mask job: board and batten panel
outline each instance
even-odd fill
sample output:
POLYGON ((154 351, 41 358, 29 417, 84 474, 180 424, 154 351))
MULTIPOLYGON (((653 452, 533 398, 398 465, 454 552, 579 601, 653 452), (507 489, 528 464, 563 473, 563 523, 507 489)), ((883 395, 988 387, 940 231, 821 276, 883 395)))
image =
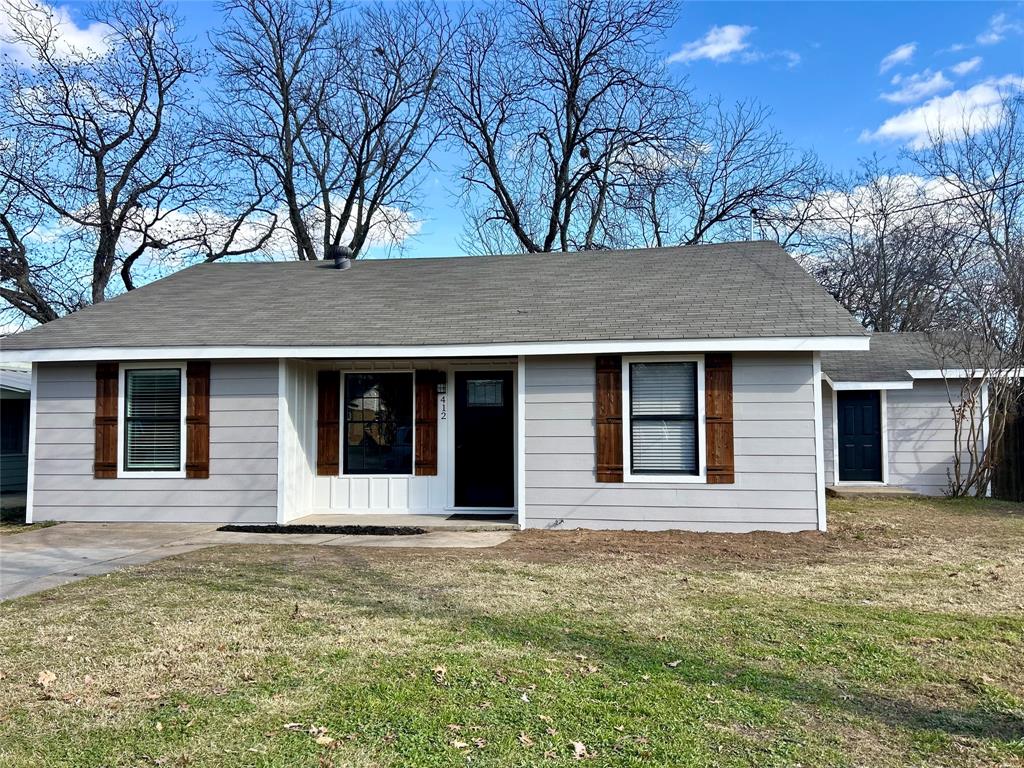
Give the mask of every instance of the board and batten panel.
POLYGON ((210 477, 206 479, 136 477, 99 480, 93 477, 95 394, 95 364, 84 363, 44 363, 38 365, 36 450, 33 514, 34 520, 174 522, 275 522, 277 502, 278 360, 212 361, 210 393, 210 477))
POLYGON ((282 431, 281 457, 283 462, 282 481, 282 522, 286 523, 309 513, 312 507, 316 467, 317 376, 315 367, 309 363, 293 360, 282 360, 283 372, 283 410, 281 415, 282 431))
POLYGON ((526 525, 532 528, 676 529, 743 532, 757 530, 791 531, 816 529, 817 519, 813 366, 811 353, 738 353, 733 355, 736 484, 722 485, 695 483, 598 483, 595 478, 595 362, 592 356, 528 357, 526 363, 526 525))
MULTIPOLYGON (((437 474, 432 476, 402 475, 344 475, 344 450, 342 454, 342 474, 337 477, 313 476, 311 508, 307 511, 317 514, 395 514, 399 513, 448 514, 453 511, 451 494, 453 465, 452 444, 452 429, 454 414, 454 377, 456 371, 514 370, 515 360, 497 359, 393 359, 348 361, 335 367, 345 373, 429 370, 444 371, 447 377, 446 394, 438 393, 437 456, 437 474)), ((312 364, 315 379, 316 364, 312 364)), ((315 431, 315 422, 310 428, 315 431)))
MULTIPOLYGON (((949 485, 947 470, 952 469, 954 450, 954 420, 946 385, 942 380, 929 380, 917 379, 910 390, 891 390, 887 392, 887 434, 889 470, 888 477, 889 484, 926 495, 943 495, 949 485)), ((959 398, 956 382, 950 382, 954 397, 959 398)))

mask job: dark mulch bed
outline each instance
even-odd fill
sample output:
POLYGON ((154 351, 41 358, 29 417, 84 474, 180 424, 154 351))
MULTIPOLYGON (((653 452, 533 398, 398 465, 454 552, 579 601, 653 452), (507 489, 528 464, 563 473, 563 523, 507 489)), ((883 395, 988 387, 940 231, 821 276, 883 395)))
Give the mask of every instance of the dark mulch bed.
POLYGON ((250 525, 228 524, 218 528, 217 531, 256 533, 311 534, 400 536, 418 535, 427 533, 426 529, 418 527, 402 526, 344 525, 310 525, 306 524, 290 525, 250 525))

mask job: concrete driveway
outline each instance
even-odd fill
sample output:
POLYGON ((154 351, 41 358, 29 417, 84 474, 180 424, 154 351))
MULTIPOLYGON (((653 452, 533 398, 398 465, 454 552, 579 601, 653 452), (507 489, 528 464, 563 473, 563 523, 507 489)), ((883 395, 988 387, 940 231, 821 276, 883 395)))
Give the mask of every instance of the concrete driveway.
POLYGON ((473 548, 496 546, 512 536, 509 531, 475 531, 437 530, 414 536, 364 536, 325 534, 271 534, 216 531, 216 525, 179 523, 65 523, 0 538, 0 601, 37 592, 94 575, 111 572, 132 565, 146 563, 166 557, 212 546, 231 544, 308 544, 332 546, 389 547, 473 548))

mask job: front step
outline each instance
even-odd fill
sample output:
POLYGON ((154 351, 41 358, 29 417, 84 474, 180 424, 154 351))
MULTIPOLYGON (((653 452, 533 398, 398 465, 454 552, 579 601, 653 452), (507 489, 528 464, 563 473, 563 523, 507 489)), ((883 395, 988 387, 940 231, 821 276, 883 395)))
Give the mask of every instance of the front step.
POLYGON ((826 495, 831 498, 849 499, 858 498, 910 498, 921 497, 921 495, 913 491, 896 486, 872 485, 859 486, 849 485, 838 486, 832 485, 826 487, 826 495))

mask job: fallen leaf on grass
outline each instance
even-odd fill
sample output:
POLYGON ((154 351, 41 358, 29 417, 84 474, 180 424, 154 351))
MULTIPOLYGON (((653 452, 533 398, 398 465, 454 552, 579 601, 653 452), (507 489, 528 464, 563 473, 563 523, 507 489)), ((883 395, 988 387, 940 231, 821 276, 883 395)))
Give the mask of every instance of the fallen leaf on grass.
POLYGON ((439 665, 434 667, 432 671, 435 684, 439 686, 447 686, 446 676, 447 672, 445 665, 439 665))
POLYGON ((589 751, 585 744, 581 742, 573 742, 573 755, 575 759, 588 759, 592 758, 596 755, 589 751))
POLYGON ((320 735, 315 738, 316 743, 321 746, 330 747, 336 743, 335 739, 329 736, 325 735, 320 735))
POLYGON ((518 739, 521 745, 525 747, 529 747, 534 745, 534 741, 525 731, 521 731, 518 736, 518 739))
POLYGON ((50 687, 56 680, 56 675, 50 671, 40 671, 36 680, 38 686, 44 690, 50 687))
POLYGON ((678 667, 681 662, 681 660, 674 660, 674 661, 665 663, 667 664, 665 665, 671 668, 675 668, 678 667))

